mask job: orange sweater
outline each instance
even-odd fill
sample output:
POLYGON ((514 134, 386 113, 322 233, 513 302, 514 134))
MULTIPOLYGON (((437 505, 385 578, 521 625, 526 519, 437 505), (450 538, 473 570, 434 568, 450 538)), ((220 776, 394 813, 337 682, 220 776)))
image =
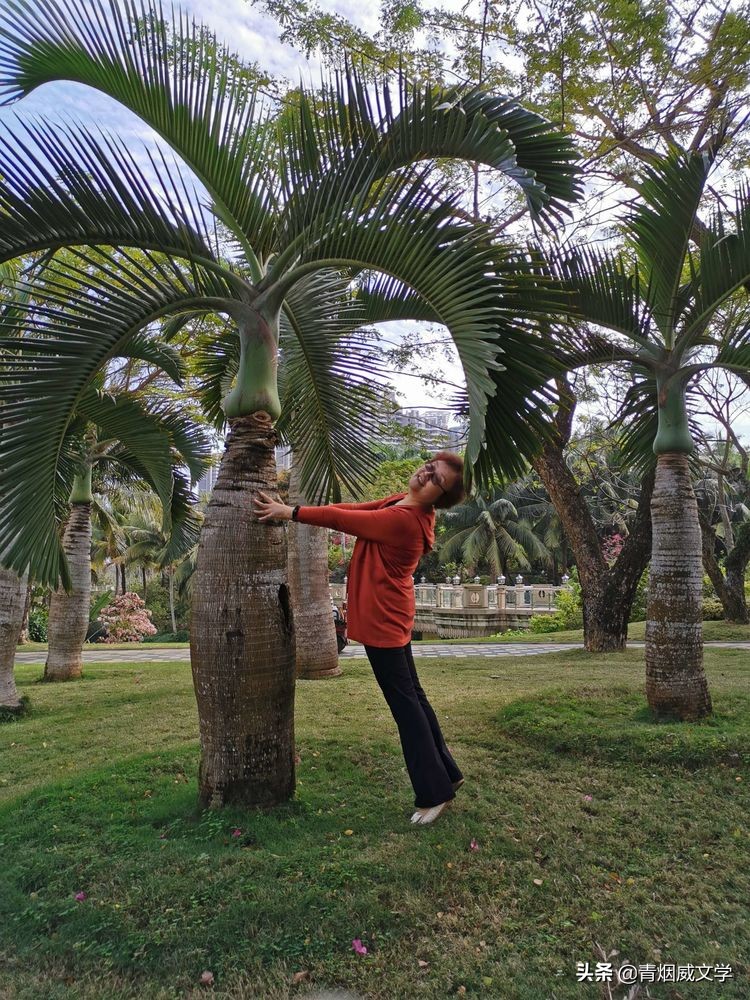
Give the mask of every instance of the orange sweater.
POLYGON ((362 504, 334 504, 321 507, 300 506, 297 519, 301 523, 325 527, 358 536, 348 570, 347 631, 350 637, 364 644, 379 647, 402 646, 410 642, 415 613, 413 574, 421 557, 431 550, 434 540, 434 510, 421 507, 393 505, 407 494, 402 493, 362 504))

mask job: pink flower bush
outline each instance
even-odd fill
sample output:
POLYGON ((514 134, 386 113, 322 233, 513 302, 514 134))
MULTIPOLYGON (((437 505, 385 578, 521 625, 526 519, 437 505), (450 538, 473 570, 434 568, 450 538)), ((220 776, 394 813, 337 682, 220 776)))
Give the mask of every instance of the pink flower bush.
POLYGON ((151 611, 147 609, 141 597, 134 593, 129 592, 114 598, 107 606, 102 609, 99 615, 100 619, 107 624, 109 632, 108 636, 104 641, 108 643, 127 642, 140 642, 144 636, 156 634, 157 630, 151 621, 151 611))

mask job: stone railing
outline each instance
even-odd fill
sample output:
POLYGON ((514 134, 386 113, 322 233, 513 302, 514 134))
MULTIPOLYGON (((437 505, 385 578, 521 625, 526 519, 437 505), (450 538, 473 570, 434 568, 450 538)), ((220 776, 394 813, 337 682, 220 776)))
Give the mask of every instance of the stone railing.
MULTIPOLYGON (((434 584, 420 582, 415 584, 415 603, 416 607, 415 636, 449 638, 466 638, 490 635, 511 629, 527 628, 530 616, 555 613, 557 593, 568 587, 543 584, 484 585, 477 583, 466 584, 456 583, 434 584)), ((344 603, 346 584, 330 584, 332 602, 340 606, 344 603)))

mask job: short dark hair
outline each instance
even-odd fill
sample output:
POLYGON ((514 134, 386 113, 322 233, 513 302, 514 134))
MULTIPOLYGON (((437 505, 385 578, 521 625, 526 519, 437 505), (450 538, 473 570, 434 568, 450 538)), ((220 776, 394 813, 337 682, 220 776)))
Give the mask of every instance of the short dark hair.
POLYGON ((434 507, 440 509, 448 509, 460 503, 465 499, 466 493, 464 482, 464 465, 463 458, 454 452, 446 451, 440 451, 434 455, 432 461, 442 461, 451 467, 457 474, 454 484, 435 501, 434 507))

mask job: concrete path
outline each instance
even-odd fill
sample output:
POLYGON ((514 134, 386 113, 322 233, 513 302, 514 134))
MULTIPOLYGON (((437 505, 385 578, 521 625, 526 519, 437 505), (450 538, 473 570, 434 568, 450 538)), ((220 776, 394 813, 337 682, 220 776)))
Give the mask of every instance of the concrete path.
MULTIPOLYGON (((415 644, 412 649, 416 658, 475 657, 491 658, 517 656, 531 656, 583 648, 582 644, 556 643, 464 643, 452 645, 436 643, 415 644)), ((83 653, 84 662, 98 662, 189 661, 189 649, 150 649, 147 643, 140 649, 124 650, 114 650, 104 645, 86 648, 83 653)), ((47 657, 44 650, 36 652, 23 652, 16 654, 16 663, 43 663, 47 657)), ((750 650, 750 642, 713 642, 704 644, 712 648, 733 648, 750 650)), ((364 649, 358 645, 348 645, 341 655, 341 659, 365 657, 364 649)), ((644 642, 631 642, 628 647, 643 648, 644 642)))

